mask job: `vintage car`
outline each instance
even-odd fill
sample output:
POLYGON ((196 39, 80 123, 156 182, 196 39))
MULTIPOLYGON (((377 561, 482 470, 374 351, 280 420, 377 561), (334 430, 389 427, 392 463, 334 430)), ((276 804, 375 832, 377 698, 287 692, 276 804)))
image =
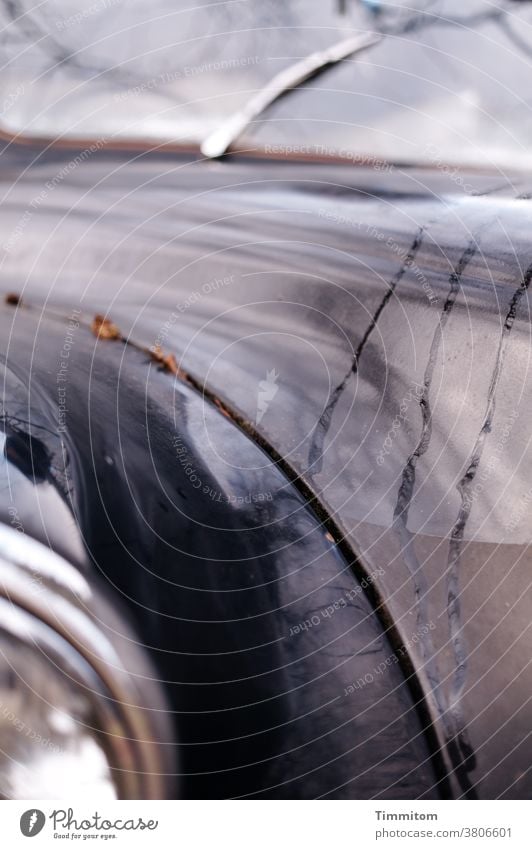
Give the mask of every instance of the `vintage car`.
POLYGON ((7 799, 194 798, 357 799, 530 798, 532 787, 531 333, 529 288, 532 277, 530 3, 502 2, 390 4, 370 3, 218 4, 205 14, 198 4, 145 4, 129 10, 104 0, 98 4, 5 4, 0 173, 0 348, 2 385, 0 491, 0 795, 7 799))

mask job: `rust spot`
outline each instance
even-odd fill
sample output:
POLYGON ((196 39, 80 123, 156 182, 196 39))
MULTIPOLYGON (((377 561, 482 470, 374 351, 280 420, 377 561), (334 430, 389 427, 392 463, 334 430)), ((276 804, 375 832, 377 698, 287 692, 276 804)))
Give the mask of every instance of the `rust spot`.
POLYGON ((99 314, 96 314, 91 324, 91 330, 97 338, 112 340, 121 339, 121 333, 118 327, 109 319, 99 314))
POLYGON ((150 356, 153 361, 158 364, 161 370, 169 372, 184 380, 187 380, 187 375, 178 365, 175 357, 172 353, 164 354, 159 344, 155 344, 150 350, 150 356))
POLYGON ((213 400, 214 404, 221 413, 223 415, 227 418, 231 418, 231 415, 222 401, 215 397, 213 400))
POLYGON ((22 300, 21 296, 16 293, 7 293, 5 296, 5 303, 8 305, 15 306, 22 305, 22 300))

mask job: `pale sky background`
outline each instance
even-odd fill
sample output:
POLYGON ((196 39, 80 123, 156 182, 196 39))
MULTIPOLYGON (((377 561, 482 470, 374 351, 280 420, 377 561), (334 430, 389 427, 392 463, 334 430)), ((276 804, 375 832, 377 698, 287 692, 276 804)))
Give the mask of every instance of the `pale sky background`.
POLYGON ((347 14, 340 14, 337 0, 236 0, 206 3, 195 0, 46 0, 5 0, 0 10, 0 56, 2 63, 0 108, 3 125, 13 131, 50 136, 142 137, 177 141, 200 140, 277 72, 308 53, 361 30, 379 29, 389 34, 378 46, 336 68, 276 104, 242 141, 248 146, 281 143, 327 146, 397 161, 427 160, 428 145, 437 146, 442 160, 476 164, 529 166, 532 162, 532 4, 498 0, 415 0, 380 4, 374 0, 345 0, 347 14))

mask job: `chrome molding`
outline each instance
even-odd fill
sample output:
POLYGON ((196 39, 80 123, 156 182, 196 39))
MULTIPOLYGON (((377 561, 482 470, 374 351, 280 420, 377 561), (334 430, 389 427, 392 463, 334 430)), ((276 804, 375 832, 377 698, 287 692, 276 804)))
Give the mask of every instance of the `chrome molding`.
MULTIPOLYGON (((22 646, 31 649, 37 665, 42 665, 68 682, 91 707, 91 716, 96 717, 96 726, 89 729, 98 739, 106 757, 118 798, 160 799, 175 796, 173 783, 175 747, 168 718, 168 708, 159 682, 142 646, 108 599, 68 562, 40 543, 4 525, 0 525, 0 643, 9 646, 7 654, 23 652, 22 646)), ((0 664, 10 661, 2 650, 0 664)), ((13 667, 13 673, 24 675, 24 669, 13 667)))

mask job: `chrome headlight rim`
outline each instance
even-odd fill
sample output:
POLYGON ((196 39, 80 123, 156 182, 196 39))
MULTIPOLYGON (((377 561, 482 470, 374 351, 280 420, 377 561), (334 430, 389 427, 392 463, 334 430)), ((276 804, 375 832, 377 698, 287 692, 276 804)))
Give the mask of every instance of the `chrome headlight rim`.
POLYGON ((81 690, 90 703, 98 720, 98 727, 91 731, 98 733, 119 799, 163 799, 175 796, 175 743, 165 696, 143 647, 136 641, 134 633, 104 593, 96 585, 96 578, 88 580, 80 571, 43 544, 0 523, 0 631, 9 639, 29 646, 81 690))

